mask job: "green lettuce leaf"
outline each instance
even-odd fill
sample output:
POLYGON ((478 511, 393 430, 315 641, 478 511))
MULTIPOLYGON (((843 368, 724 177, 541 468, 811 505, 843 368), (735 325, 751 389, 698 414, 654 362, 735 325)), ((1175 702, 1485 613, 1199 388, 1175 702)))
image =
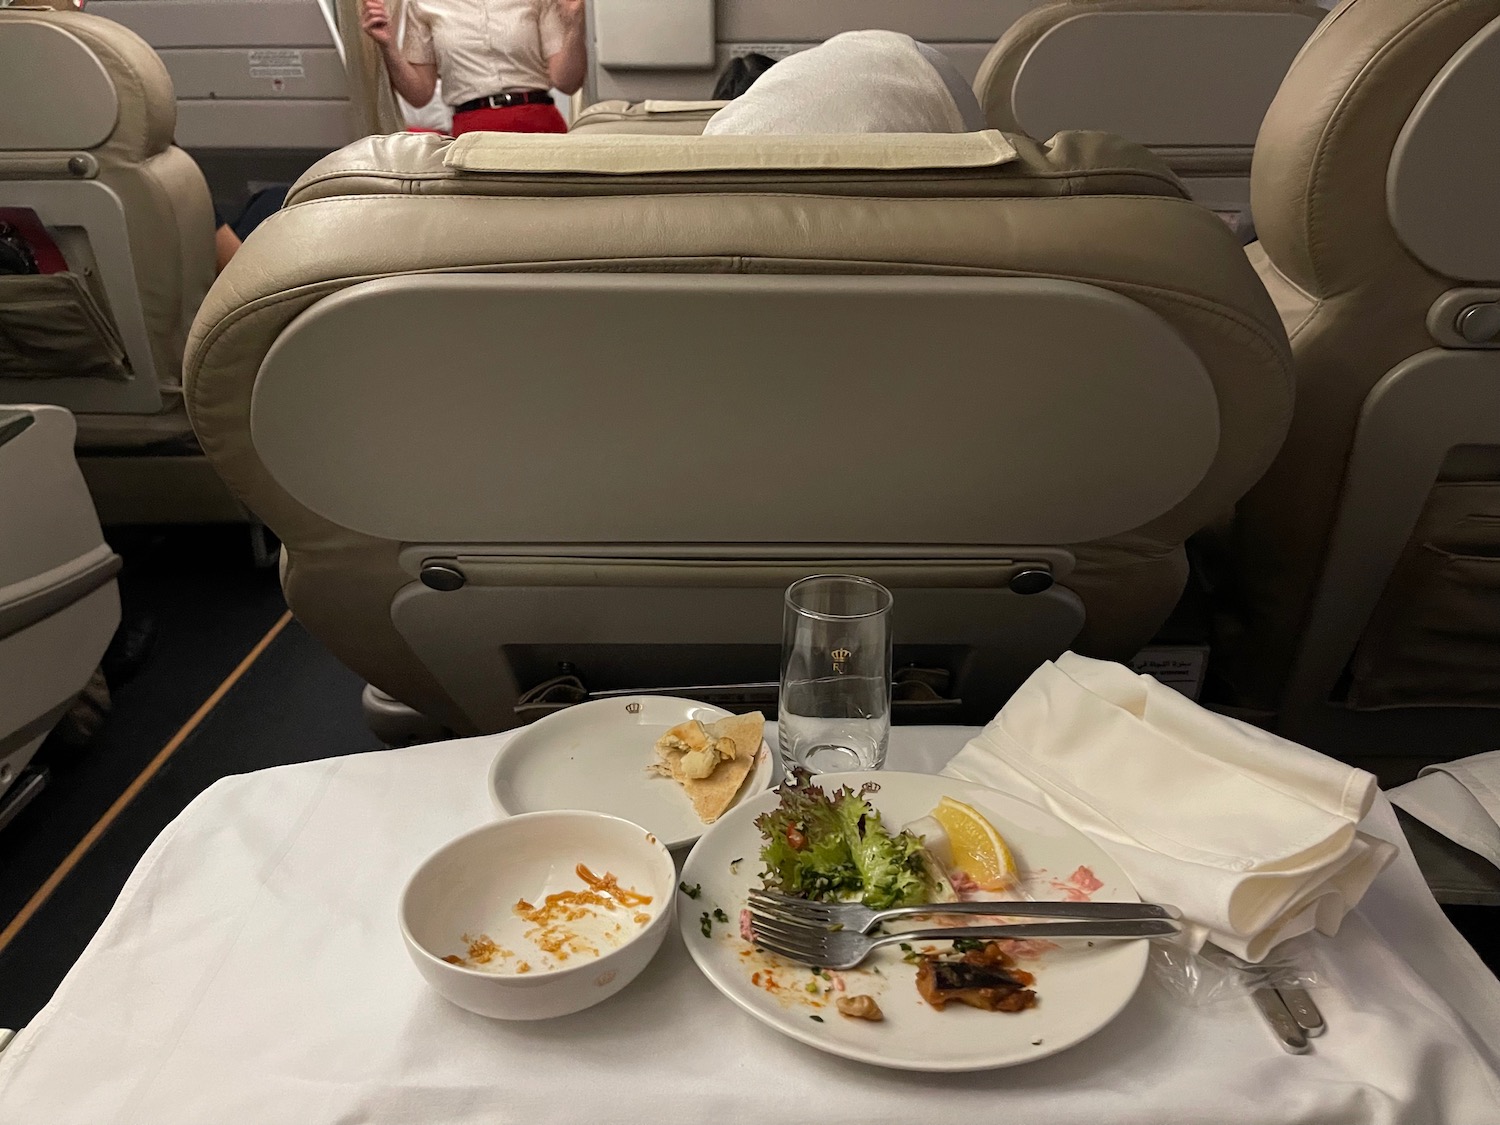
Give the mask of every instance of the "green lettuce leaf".
POLYGON ((932 891, 920 839, 905 831, 893 836, 882 826, 880 814, 861 797, 848 792, 835 803, 843 833, 861 878, 863 904, 877 910, 927 902, 932 891))
POLYGON ((760 852, 765 886, 785 894, 812 899, 838 899, 859 896, 865 904, 877 909, 928 901, 932 889, 919 838, 905 832, 893 836, 882 827, 880 816, 865 799, 880 787, 870 782, 857 791, 846 787, 829 794, 813 783, 808 772, 796 769, 778 789, 779 805, 755 820, 765 842, 760 852))
POLYGON ((766 885, 785 894, 812 899, 839 898, 860 889, 859 875, 832 802, 821 788, 812 784, 806 771, 795 771, 778 789, 780 805, 759 817, 755 822, 766 841, 760 852, 766 885))

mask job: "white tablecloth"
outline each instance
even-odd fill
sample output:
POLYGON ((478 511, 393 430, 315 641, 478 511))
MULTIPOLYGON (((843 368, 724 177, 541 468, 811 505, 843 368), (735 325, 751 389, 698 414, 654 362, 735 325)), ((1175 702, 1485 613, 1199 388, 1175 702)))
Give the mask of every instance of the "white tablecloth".
MULTIPOLYGON (((495 1023, 456 1009, 428 990, 407 960, 395 924, 396 899, 407 875, 428 851, 491 816, 484 779, 500 736, 302 764, 223 780, 203 794, 151 845, 104 925, 45 1010, 0 1058, 0 1125, 385 1125, 532 1125, 568 1121, 670 1125, 708 1122, 909 1123, 1258 1123, 1493 1125, 1500 1121, 1500 987, 1443 917, 1406 851, 1315 958, 1329 1030, 1307 1057, 1285 1055, 1244 999, 1189 1009, 1150 979, 1115 1023, 1072 1050, 1029 1066, 972 1075, 929 1076, 871 1069, 801 1047, 739 1012, 701 977, 675 934, 643 976, 610 1001, 575 1016, 539 1023, 495 1023)), ((897 728, 890 768, 938 770, 973 732, 952 728, 897 728)), ((1382 797, 1365 828, 1399 842, 1394 815, 1382 797)))

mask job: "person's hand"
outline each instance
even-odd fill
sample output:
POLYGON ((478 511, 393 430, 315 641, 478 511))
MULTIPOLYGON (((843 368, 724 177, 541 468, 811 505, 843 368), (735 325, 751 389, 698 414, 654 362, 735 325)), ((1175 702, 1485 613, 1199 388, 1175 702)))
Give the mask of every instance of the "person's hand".
POLYGON ((361 27, 365 34, 382 47, 394 45, 395 35, 390 22, 389 14, 383 0, 362 0, 361 11, 361 27))
POLYGON ((564 23, 571 26, 582 24, 585 18, 585 12, 586 0, 555 0, 558 13, 564 23))

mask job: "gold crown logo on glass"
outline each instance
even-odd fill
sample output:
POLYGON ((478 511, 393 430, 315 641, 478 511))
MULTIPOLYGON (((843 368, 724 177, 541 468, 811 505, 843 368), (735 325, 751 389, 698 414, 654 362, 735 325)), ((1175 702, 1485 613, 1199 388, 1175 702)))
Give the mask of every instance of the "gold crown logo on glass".
POLYGON ((830 654, 835 672, 841 675, 845 673, 848 662, 852 654, 850 650, 842 647, 833 650, 830 654))

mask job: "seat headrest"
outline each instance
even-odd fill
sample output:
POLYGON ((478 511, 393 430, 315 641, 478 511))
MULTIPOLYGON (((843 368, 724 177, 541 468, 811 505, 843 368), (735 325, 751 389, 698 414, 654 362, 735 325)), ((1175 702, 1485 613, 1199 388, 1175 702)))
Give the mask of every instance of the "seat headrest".
POLYGON ((364 138, 317 162, 291 188, 286 205, 339 196, 399 193, 407 195, 535 197, 737 193, 953 198, 988 197, 1047 197, 1106 194, 1187 197, 1181 182, 1150 151, 1108 133, 1064 132, 1043 145, 1029 138, 989 131, 975 134, 865 134, 846 137, 605 135, 559 136, 470 132, 457 140, 411 133, 364 138))
POLYGON ((1451 279, 1476 282, 1500 281, 1500 147, 1487 124, 1500 106, 1500 19, 1499 15, 1455 53, 1426 90, 1396 140, 1386 183, 1391 222, 1405 248, 1431 269, 1451 279))
POLYGON ((1240 0, 1212 5, 1200 0, 1064 0, 1033 9, 1015 22, 987 55, 974 84, 990 126, 1045 138, 1062 129, 1087 128, 1114 132, 1143 144, 1168 148, 1189 147, 1242 148, 1246 163, 1264 113, 1296 53, 1326 13, 1314 4, 1285 0, 1240 0))
POLYGON ((1475 48, 1475 61, 1491 67, 1487 100, 1470 103, 1477 73, 1466 70, 1429 99, 1427 93, 1454 58, 1500 14, 1500 0, 1346 0, 1327 17, 1294 62, 1268 112, 1258 138, 1252 177, 1252 203, 1258 236, 1268 256, 1286 278, 1317 298, 1353 289, 1385 270, 1419 258, 1438 273, 1473 258, 1451 256, 1455 240, 1481 241, 1484 237, 1472 223, 1482 207, 1491 209, 1483 228, 1495 248, 1495 196, 1487 203, 1450 176, 1476 176, 1488 160, 1490 186, 1499 165, 1483 123, 1492 118, 1496 95, 1493 48, 1475 48), (1442 196, 1433 194, 1436 183, 1442 192, 1468 192, 1460 217, 1442 196), (1463 106, 1464 121, 1453 118, 1456 106, 1463 106), (1442 223, 1454 233, 1433 236, 1442 223), (1421 118, 1406 131, 1421 102, 1421 118))
POLYGON ((76 12, 0 8, 0 107, 0 151, 107 151, 117 159, 140 160, 165 150, 172 142, 177 104, 165 65, 148 44, 135 33, 113 21, 76 12))
POLYGON ((941 134, 860 134, 833 137, 810 135, 760 136, 651 136, 637 135, 581 136, 471 132, 457 139, 443 157, 446 167, 466 172, 547 173, 590 175, 633 175, 684 172, 791 172, 833 170, 926 170, 991 168, 1016 160, 1018 151, 1002 133, 993 130, 975 133, 941 134))

